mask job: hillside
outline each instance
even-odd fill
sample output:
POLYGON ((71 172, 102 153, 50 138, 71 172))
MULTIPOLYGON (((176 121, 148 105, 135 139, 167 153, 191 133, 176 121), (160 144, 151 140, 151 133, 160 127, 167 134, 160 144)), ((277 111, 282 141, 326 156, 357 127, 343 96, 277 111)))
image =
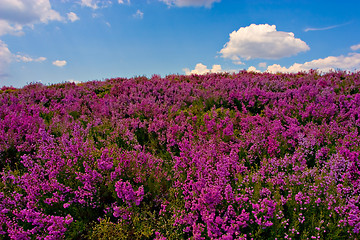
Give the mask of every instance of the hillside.
POLYGON ((0 239, 252 239, 357 239, 360 231, 360 137, 360 73, 333 72, 322 74, 312 70, 308 73, 288 74, 255 73, 243 71, 236 74, 179 75, 144 77, 109 79, 78 84, 66 83, 53 85, 31 84, 19 89, 3 87, 0 92, 0 239))

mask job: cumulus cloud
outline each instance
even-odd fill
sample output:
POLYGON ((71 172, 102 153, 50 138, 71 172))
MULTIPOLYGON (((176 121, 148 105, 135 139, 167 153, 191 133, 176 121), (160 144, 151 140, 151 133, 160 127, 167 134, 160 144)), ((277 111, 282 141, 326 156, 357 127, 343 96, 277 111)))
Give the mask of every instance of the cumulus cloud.
POLYGON ((71 20, 69 21, 74 22, 80 19, 77 15, 77 14, 73 12, 68 12, 70 13, 67 13, 68 20, 71 20))
POLYGON ((261 71, 256 69, 254 66, 250 66, 247 70, 249 72, 253 72, 260 73, 261 71))
POLYGON ((192 7, 190 6, 197 7, 204 7, 211 8, 213 3, 222 1, 220 0, 160 0, 169 6, 184 7, 192 7))
POLYGON ((68 63, 64 60, 55 60, 57 61, 53 61, 52 64, 58 67, 62 67, 66 65, 68 63))
POLYGON ((242 58, 247 60, 256 58, 265 59, 278 59, 295 55, 300 52, 309 50, 310 48, 305 42, 298 38, 296 38, 292 32, 287 32, 277 31, 275 25, 261 24, 260 25, 252 24, 250 26, 242 27, 237 31, 233 31, 230 35, 229 43, 228 41, 220 52, 223 58, 228 58, 237 61, 242 58))
POLYGON ((307 71, 311 69, 316 69, 323 72, 327 72, 331 70, 336 70, 338 69, 350 71, 359 70, 360 68, 360 53, 351 53, 346 56, 341 55, 336 57, 335 56, 331 56, 310 61, 311 62, 306 62, 302 64, 296 63, 288 68, 275 64, 267 67, 267 71, 272 73, 281 72, 285 72, 296 73, 300 71, 307 71))
POLYGON ((143 19, 143 17, 144 13, 142 12, 143 11, 137 10, 135 14, 133 14, 133 16, 134 18, 143 19))
POLYGON ((358 45, 354 45, 350 47, 351 49, 351 50, 355 51, 360 49, 360 44, 356 44, 358 45))
POLYGON ((0 35, 11 34, 22 34, 22 30, 24 26, 28 26, 32 27, 36 23, 47 23, 50 21, 59 21, 63 20, 63 19, 58 12, 52 9, 49 0, 0 0, 0 35))
POLYGON ((0 0, 0 13, 1 19, 16 23, 23 24, 33 23, 38 21, 46 23, 46 22, 56 20, 60 20, 62 19, 59 13, 52 9, 49 0, 6 0, 0 0))
POLYGON ((184 71, 186 75, 196 74, 203 75, 201 74, 214 73, 223 72, 221 65, 216 65, 216 64, 212 66, 212 69, 208 69, 207 66, 201 63, 197 63, 194 70, 187 69, 189 68, 184 68, 183 71, 184 71))
POLYGON ((79 81, 72 79, 68 79, 67 82, 78 84, 82 82, 80 81, 79 81))

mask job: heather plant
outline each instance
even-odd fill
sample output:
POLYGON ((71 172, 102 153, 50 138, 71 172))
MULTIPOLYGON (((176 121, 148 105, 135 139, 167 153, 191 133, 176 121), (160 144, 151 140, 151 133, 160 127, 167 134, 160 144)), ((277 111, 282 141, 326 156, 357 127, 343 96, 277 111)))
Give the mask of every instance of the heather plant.
POLYGON ((244 72, 185 76, 179 75, 144 77, 110 79, 79 84, 65 83, 52 85, 30 84, 21 89, 3 87, 0 92, 0 239, 360 239, 360 137, 360 73, 337 72, 321 73, 314 71, 291 74, 250 73, 244 72))

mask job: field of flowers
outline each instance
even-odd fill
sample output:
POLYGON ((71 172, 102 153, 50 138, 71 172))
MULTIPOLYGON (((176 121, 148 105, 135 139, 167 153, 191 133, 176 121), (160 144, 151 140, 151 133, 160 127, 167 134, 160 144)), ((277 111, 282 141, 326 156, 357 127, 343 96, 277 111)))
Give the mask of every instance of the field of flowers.
POLYGON ((186 76, 172 75, 162 78, 155 75, 150 79, 143 77, 110 79, 79 84, 67 83, 45 86, 41 84, 30 84, 21 89, 3 87, 0 92, 0 239, 230 239, 360 239, 360 73, 333 72, 322 74, 316 72, 289 74, 254 73, 243 71, 236 74, 215 74, 186 76))

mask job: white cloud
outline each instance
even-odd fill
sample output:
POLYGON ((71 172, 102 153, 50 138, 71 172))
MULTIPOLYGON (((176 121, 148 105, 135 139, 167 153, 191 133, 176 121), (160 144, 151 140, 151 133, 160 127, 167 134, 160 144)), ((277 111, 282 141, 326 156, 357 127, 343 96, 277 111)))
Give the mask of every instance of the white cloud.
POLYGON ((267 67, 267 71, 272 73, 281 72, 287 72, 296 73, 300 71, 307 71, 311 69, 316 69, 323 72, 327 72, 330 70, 336 70, 338 69, 350 71, 359 70, 360 68, 360 53, 351 53, 347 56, 343 56, 343 55, 335 57, 336 56, 331 56, 324 58, 322 58, 303 63, 304 64, 295 63, 291 66, 289 68, 283 67, 277 64, 272 65, 267 67))
POLYGON ((267 63, 265 62, 261 62, 257 65, 262 68, 263 68, 267 67, 267 63))
POLYGON ((96 13, 92 13, 92 18, 99 18, 103 15, 102 14, 96 13))
POLYGON ((84 7, 88 7, 94 9, 94 10, 100 8, 105 8, 111 5, 112 3, 112 1, 108 0, 81 0, 80 5, 84 7))
POLYGON ((196 64, 196 65, 194 70, 189 70, 188 68, 184 68, 183 71, 184 71, 186 75, 196 74, 203 75, 201 74, 214 73, 223 72, 221 65, 216 65, 216 64, 212 66, 212 69, 208 69, 207 66, 201 63, 196 64))
POLYGON ((135 14, 133 14, 133 16, 134 18, 143 19, 143 17, 144 13, 142 12, 143 11, 137 10, 135 14))
POLYGON ((26 62, 24 63, 33 62, 42 62, 46 60, 46 58, 44 57, 33 58, 29 56, 17 54, 17 55, 11 53, 6 43, 0 40, 0 77, 3 76, 7 75, 7 69, 9 64, 14 61, 21 62, 26 62))
POLYGON ((40 57, 36 59, 35 58, 35 62, 42 62, 46 60, 48 58, 44 57, 40 57))
POLYGON ((124 3, 130 4, 130 0, 118 0, 118 3, 121 4, 126 4, 124 3))
POLYGON ((261 71, 256 69, 254 66, 250 66, 247 70, 249 72, 253 72, 260 73, 261 71))
POLYGON ((7 44, 0 40, 0 78, 3 76, 8 75, 6 74, 6 70, 8 66, 12 59, 12 55, 9 49, 8 48, 7 44))
POLYGON ((19 35, 17 36, 23 35, 23 30, 22 32, 23 26, 19 24, 10 24, 8 21, 0 19, 0 36, 3 35, 9 34, 14 35, 19 35))
POLYGON ((77 14, 73 12, 68 12, 70 13, 67 13, 68 20, 71 20, 69 21, 74 22, 80 19, 77 15, 77 14))
POLYGON ((58 67, 62 67, 66 65, 68 63, 64 60, 55 60, 57 61, 53 61, 52 64, 58 67))
POLYGON ((0 0, 0 35, 11 34, 15 34, 17 35, 22 34, 22 30, 24 26, 32 27, 36 23, 47 23, 50 21, 59 21, 63 20, 59 13, 52 9, 49 0, 0 0))
POLYGON ((93 8, 91 9, 96 9, 98 8, 97 1, 89 0, 81 0, 81 6, 88 7, 93 8))
POLYGON ((322 31, 331 29, 343 26, 349 24, 349 21, 348 23, 335 25, 325 27, 319 28, 314 28, 310 27, 305 29, 304 31, 306 32, 311 31, 322 31))
POLYGON ((246 63, 241 62, 243 61, 238 60, 236 61, 235 61, 232 63, 239 65, 244 65, 246 63))
POLYGON ((160 0, 169 6, 186 7, 194 6, 195 7, 203 7, 211 8, 213 3, 222 1, 220 0, 160 0))
POLYGON ((358 45, 354 45, 350 47, 353 51, 359 50, 360 48, 360 44, 356 44, 358 45))
POLYGON ((68 79, 67 82, 78 84, 82 82, 80 81, 79 81, 72 79, 68 79))
POLYGON ((211 70, 212 73, 216 73, 221 72, 223 71, 221 67, 221 65, 217 64, 213 65, 213 66, 211 70))
POLYGON ((261 24, 260 25, 252 24, 247 27, 242 27, 237 31, 233 31, 230 35, 230 40, 226 43, 224 47, 220 52, 223 58, 229 58, 237 62, 241 58, 249 60, 257 58, 266 59, 277 59, 294 55, 300 52, 310 50, 309 46, 299 38, 295 38, 293 32, 287 32, 277 31, 275 25, 261 24))
POLYGON ((20 55, 16 55, 14 56, 16 60, 16 61, 21 62, 42 62, 46 60, 46 58, 45 57, 33 58, 28 56, 20 55))
POLYGON ((304 30, 305 32, 312 31, 320 31, 332 29, 338 26, 336 25, 334 26, 332 26, 320 28, 307 28, 304 30))

